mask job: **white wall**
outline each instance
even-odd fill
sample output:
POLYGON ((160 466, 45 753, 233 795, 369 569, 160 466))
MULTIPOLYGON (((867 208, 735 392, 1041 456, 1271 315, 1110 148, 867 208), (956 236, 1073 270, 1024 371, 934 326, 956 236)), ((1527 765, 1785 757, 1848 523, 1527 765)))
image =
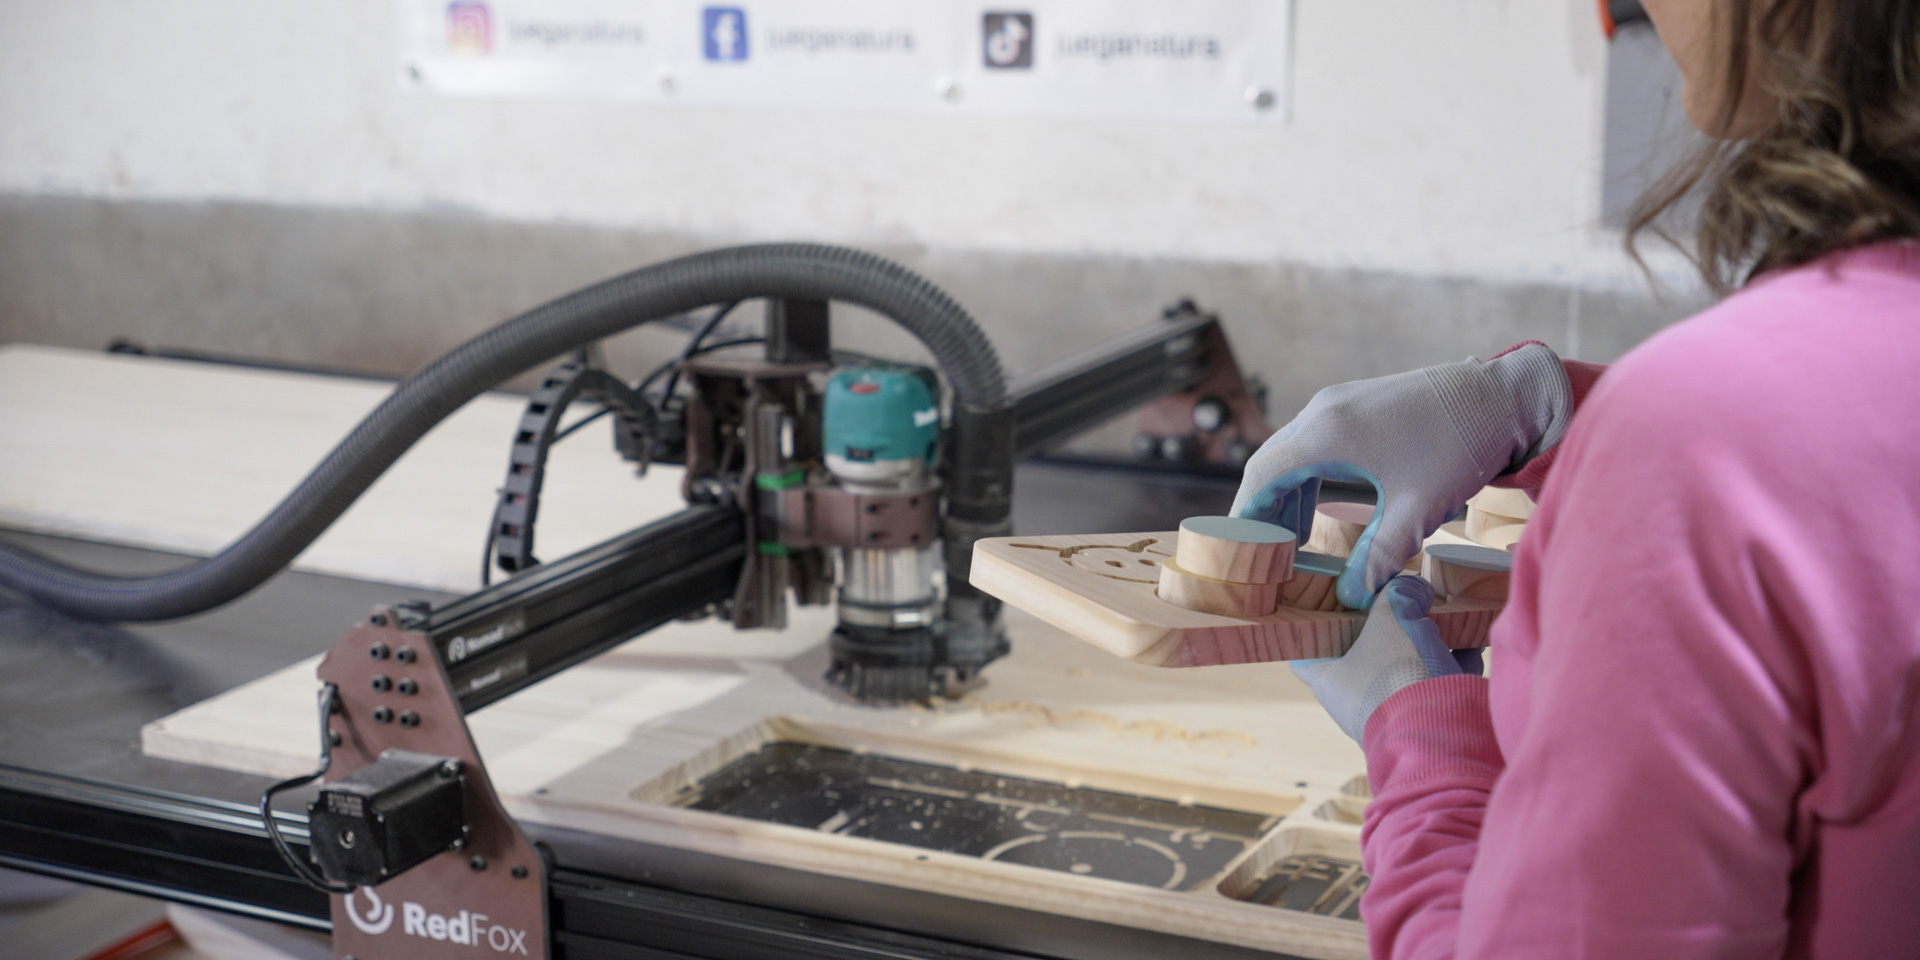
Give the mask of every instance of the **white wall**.
POLYGON ((1171 257, 1363 268, 1416 275, 1611 287, 1635 281, 1615 236, 1598 230, 1605 48, 1590 0, 1298 0, 1293 124, 1274 128, 783 113, 638 105, 451 100, 399 90, 393 13, 388 0, 69 0, 13 3, 0 7, 0 190, 133 198, 249 200, 315 206, 465 210, 518 221, 570 221, 709 237, 907 243, 939 248, 1171 257))

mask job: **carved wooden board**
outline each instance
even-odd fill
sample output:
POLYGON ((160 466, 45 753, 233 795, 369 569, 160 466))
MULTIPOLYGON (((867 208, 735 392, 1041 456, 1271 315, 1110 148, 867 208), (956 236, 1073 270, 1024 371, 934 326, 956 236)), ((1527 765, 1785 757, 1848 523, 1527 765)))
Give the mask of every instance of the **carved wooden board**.
MULTIPOLYGON (((1175 532, 997 538, 976 543, 970 581, 982 590, 1112 654, 1137 663, 1176 668, 1340 656, 1353 643, 1365 621, 1366 613, 1344 610, 1314 610, 1285 605, 1271 615, 1248 619, 1213 615, 1179 607, 1156 595, 1158 565, 1174 554, 1175 532)), ((1436 604, 1431 614, 1450 648, 1482 647, 1503 603, 1461 599, 1436 604)))

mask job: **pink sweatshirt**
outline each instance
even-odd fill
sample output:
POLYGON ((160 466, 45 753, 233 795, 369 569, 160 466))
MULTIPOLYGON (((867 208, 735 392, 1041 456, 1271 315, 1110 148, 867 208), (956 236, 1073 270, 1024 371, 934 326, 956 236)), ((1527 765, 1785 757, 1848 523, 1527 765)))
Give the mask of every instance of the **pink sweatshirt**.
POLYGON ((1390 697, 1368 721, 1364 741, 1375 798, 1368 811, 1362 848, 1372 883, 1363 903, 1375 958, 1868 958, 1920 956, 1920 381, 1920 246, 1888 243, 1761 279, 1707 312, 1656 336, 1607 372, 1575 416, 1515 561, 1510 604, 1494 629, 1492 680, 1456 676, 1419 683, 1390 697))

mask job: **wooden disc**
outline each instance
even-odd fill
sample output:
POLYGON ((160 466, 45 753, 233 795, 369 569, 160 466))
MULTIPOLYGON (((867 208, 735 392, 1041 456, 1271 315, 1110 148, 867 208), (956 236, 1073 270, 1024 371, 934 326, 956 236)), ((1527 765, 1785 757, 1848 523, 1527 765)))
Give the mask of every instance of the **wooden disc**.
POLYGON ((1232 583, 1251 584, 1276 583, 1290 579, 1296 538, 1293 533, 1277 525, 1249 519, 1213 516, 1188 518, 1181 523, 1175 557, 1181 570, 1201 578, 1232 583))
POLYGON ((1504 601, 1508 598, 1512 558, 1510 553, 1492 548, 1456 545, 1435 545, 1427 549, 1422 573, 1440 596, 1475 600, 1504 601))
POLYGON ((1274 613, 1279 604, 1280 583, 1238 583, 1221 581, 1195 575, 1185 570, 1176 559, 1162 561, 1156 593, 1165 601, 1190 610, 1245 619, 1261 617, 1274 613))
POLYGON ((1327 502, 1318 505, 1309 539, 1304 549, 1330 556, 1343 558, 1351 556, 1366 526, 1372 519, 1375 509, 1373 505, 1347 502, 1327 502))

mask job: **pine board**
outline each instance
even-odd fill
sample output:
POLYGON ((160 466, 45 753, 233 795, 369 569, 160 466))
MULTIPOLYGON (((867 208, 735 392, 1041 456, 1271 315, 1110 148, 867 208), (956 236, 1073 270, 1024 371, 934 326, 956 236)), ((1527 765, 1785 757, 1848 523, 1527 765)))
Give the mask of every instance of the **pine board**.
MULTIPOLYGON (((970 581, 982 590, 1116 656, 1140 664, 1171 667, 1211 666, 1339 656, 1355 641, 1367 617, 1362 612, 1305 610, 1284 606, 1268 616, 1243 619, 1189 610, 1168 602, 1156 595, 1157 564, 1172 555, 1176 532, 995 538, 976 543, 970 581)), ((1504 604, 1483 601, 1457 600, 1438 602, 1431 612, 1444 641, 1455 650, 1485 646, 1488 629, 1504 604)))

